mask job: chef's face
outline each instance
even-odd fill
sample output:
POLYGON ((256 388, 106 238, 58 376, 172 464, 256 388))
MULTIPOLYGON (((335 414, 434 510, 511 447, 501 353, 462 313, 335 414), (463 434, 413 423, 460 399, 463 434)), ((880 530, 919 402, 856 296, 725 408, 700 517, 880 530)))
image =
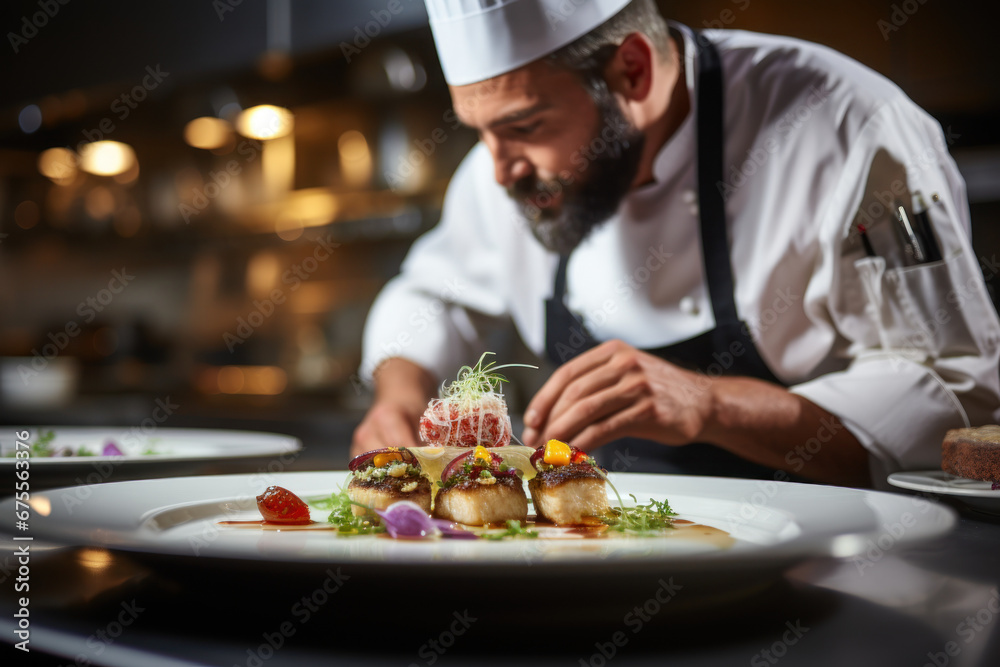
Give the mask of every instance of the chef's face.
POLYGON ((613 95, 600 83, 589 92, 577 74, 539 61, 505 75, 476 84, 451 88, 454 109, 461 121, 476 130, 492 154, 497 182, 506 188, 529 222, 535 237, 549 249, 564 254, 574 249, 595 227, 613 215, 635 178, 641 157, 644 136, 626 120, 613 95))

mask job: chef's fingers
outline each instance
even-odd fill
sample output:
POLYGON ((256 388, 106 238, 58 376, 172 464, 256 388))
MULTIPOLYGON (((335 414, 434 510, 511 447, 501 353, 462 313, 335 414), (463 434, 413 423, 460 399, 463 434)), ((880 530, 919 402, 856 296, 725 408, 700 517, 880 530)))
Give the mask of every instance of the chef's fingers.
POLYGON ((547 424, 552 424, 581 401, 603 390, 613 386, 622 379, 624 373, 613 363, 605 363, 576 378, 567 385, 550 410, 547 417, 547 424))
POLYGON ((392 446, 405 447, 418 446, 415 434, 415 425, 411 424, 404 411, 397 406, 384 404, 376 404, 369 411, 362 422, 355 431, 352 440, 351 453, 352 457, 375 449, 392 446))
POLYGON ((626 436, 635 435, 637 431, 642 431, 641 424, 648 419, 649 404, 644 401, 640 401, 621 410, 611 413, 606 417, 589 425, 577 434, 574 439, 573 445, 585 451, 591 451, 599 447, 626 436))
POLYGON ((379 423, 383 438, 384 446, 407 447, 414 447, 419 446, 416 436, 416 424, 411 423, 405 412, 399 409, 385 410, 379 423))
POLYGON ((551 409, 568 384, 578 377, 605 363, 617 352, 627 346, 620 341, 609 341, 576 357, 558 368, 530 402, 525 412, 524 421, 529 430, 525 431, 526 438, 530 432, 536 431, 545 424, 551 409))
POLYGON ((579 435, 594 424, 607 421, 610 416, 623 411, 630 411, 639 405, 644 405, 647 412, 652 403, 640 378, 631 376, 621 379, 613 385, 579 400, 560 416, 547 424, 543 432, 544 440, 555 438, 585 450, 576 440, 579 435))

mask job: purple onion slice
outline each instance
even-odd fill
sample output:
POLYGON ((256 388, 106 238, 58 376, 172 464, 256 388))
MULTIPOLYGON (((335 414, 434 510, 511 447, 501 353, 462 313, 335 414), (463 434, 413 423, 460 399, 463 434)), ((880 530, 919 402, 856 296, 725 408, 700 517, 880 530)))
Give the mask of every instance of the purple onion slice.
POLYGON ((124 454, 114 442, 109 440, 104 446, 102 453, 103 456, 124 456, 124 454))

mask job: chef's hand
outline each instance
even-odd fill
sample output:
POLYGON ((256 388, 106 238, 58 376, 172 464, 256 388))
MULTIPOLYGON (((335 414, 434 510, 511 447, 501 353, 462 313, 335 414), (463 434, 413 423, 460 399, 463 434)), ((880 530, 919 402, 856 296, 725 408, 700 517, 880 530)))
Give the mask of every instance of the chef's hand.
POLYGON ((432 374, 410 361, 400 358, 391 358, 382 363, 375 372, 376 395, 373 404, 354 432, 351 447, 351 457, 376 449, 387 447, 419 447, 417 436, 419 420, 433 394, 436 381, 432 374))
POLYGON ((679 445, 697 441, 710 415, 710 378, 680 368, 655 356, 640 351, 620 341, 610 341, 582 354, 561 366, 543 386, 529 404, 525 413, 524 445, 536 447, 551 438, 569 442, 587 452, 624 436, 640 437, 670 445, 679 445))

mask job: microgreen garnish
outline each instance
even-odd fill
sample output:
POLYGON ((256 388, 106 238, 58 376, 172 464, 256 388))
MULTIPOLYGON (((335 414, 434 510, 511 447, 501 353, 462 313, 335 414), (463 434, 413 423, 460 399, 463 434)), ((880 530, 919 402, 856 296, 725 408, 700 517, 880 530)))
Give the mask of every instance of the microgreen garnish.
MULTIPOLYGON (((29 447, 30 457, 49 457, 54 456, 55 452, 51 444, 55 437, 55 432, 51 430, 40 432, 35 440, 29 447)), ((5 454, 6 457, 16 457, 16 451, 12 451, 5 454)))
POLYGON ((636 504, 633 508, 625 506, 619 493, 616 488, 604 472, 598 467, 594 467, 610 487, 618 500, 618 507, 612 509, 612 513, 606 517, 606 521, 611 529, 621 532, 629 532, 646 533, 674 528, 673 519, 676 515, 666 500, 662 501, 651 499, 648 505, 640 505, 634 494, 628 494, 636 504))
POLYGON ((497 366, 495 361, 484 364, 486 357, 494 352, 484 352, 474 367, 464 366, 459 370, 456 380, 442 385, 440 393, 442 399, 457 397, 464 400, 476 400, 484 394, 498 392, 502 383, 510 381, 495 371, 502 369, 514 367, 521 367, 537 369, 536 366, 524 364, 508 364, 497 366))
POLYGON ((370 513, 363 516, 355 516, 352 511, 352 506, 359 506, 373 512, 371 507, 354 501, 350 499, 344 488, 326 498, 309 499, 307 503, 319 509, 330 509, 331 512, 327 519, 328 523, 338 526, 338 533, 346 535, 359 535, 385 532, 385 528, 373 521, 374 515, 370 513))
POLYGON ((500 533, 490 533, 482 535, 484 538, 495 541, 502 540, 509 537, 514 538, 524 538, 529 539, 538 538, 538 531, 527 530, 523 528, 520 521, 514 520, 506 520, 507 529, 500 533))
POLYGON ((652 498, 647 506, 639 504, 635 495, 629 494, 636 504, 634 507, 626 507, 622 505, 613 509, 614 514, 609 521, 610 528, 621 532, 633 532, 644 533, 673 528, 673 519, 676 515, 667 501, 658 501, 652 498))

